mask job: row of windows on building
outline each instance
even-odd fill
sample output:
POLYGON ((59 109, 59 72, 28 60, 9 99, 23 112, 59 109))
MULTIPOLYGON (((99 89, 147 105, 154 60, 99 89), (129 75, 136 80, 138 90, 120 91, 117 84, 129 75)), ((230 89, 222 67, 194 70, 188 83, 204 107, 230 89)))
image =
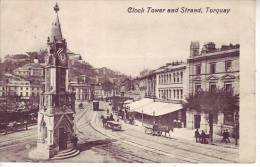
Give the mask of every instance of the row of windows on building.
MULTIPOLYGON (((14 92, 15 94, 19 96, 23 97, 27 96, 25 97, 32 96, 39 96, 40 94, 40 92, 31 92, 31 95, 30 92, 14 92)), ((4 92, 3 91, 1 95, 4 96, 7 94, 7 95, 11 95, 13 93, 9 92, 6 93, 4 92)))
POLYGON ((163 84, 178 83, 182 83, 183 81, 183 72, 173 72, 175 73, 164 74, 160 74, 159 77, 159 84, 163 84))
POLYGON ((43 69, 37 69, 39 70, 35 69, 33 70, 31 71, 33 72, 27 71, 17 71, 15 72, 17 76, 18 75, 29 75, 31 73, 33 75, 42 76, 43 74, 43 69))
MULTIPOLYGON (((232 88, 232 83, 228 82, 226 83, 224 83, 224 88, 225 92, 230 93, 232 93, 233 87, 232 88)), ((217 86, 216 83, 209 83, 209 89, 207 89, 211 92, 215 92, 217 90, 217 86)), ((197 92, 201 90, 202 88, 201 89, 201 84, 195 84, 195 92, 197 92)))
POLYGON ((11 82, 12 85, 29 85, 29 82, 17 82, 13 81, 15 82, 11 82))
MULTIPOLYGON (((232 69, 232 61, 230 60, 226 61, 225 62, 225 72, 230 72, 232 69)), ((215 62, 209 64, 210 68, 210 69, 209 73, 212 74, 216 73, 216 67, 217 63, 215 62)), ((200 75, 201 73, 201 64, 198 64, 194 67, 196 67, 196 75, 200 75)))
MULTIPOLYGON (((91 97, 91 90, 89 89, 77 89, 76 87, 76 100, 84 100, 92 98, 91 97)), ((75 88, 71 89, 75 91, 75 88)))
POLYGON ((159 90, 159 98, 164 99, 168 99, 179 100, 183 99, 183 89, 166 89, 162 90, 159 90))
MULTIPOLYGON (((10 90, 8 91, 13 90, 30 90, 30 88, 31 87, 20 87, 16 86, 18 87, 11 87, 7 88, 10 90)), ((35 90, 40 91, 40 88, 38 87, 36 88, 31 88, 31 89, 37 91, 35 90)), ((5 90, 4 86, 2 89, 5 90)))
POLYGON ((25 74, 23 75, 29 75, 29 71, 17 71, 16 74, 21 75, 25 74))

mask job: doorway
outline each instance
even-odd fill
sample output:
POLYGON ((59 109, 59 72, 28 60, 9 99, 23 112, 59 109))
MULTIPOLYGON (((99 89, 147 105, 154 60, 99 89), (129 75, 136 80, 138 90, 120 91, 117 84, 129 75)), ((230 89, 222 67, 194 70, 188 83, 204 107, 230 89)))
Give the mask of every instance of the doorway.
POLYGON ((64 128, 59 128, 59 150, 63 150, 67 148, 67 133, 64 128))
POLYGON ((194 127, 195 129, 199 129, 200 128, 201 116, 202 115, 194 115, 194 127))

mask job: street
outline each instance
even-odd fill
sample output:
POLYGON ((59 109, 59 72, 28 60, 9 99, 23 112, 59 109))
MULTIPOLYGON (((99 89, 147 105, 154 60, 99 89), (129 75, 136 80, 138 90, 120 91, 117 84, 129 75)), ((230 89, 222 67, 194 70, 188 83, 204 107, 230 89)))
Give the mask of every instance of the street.
MULTIPOLYGON (((102 162, 147 163, 145 162, 154 163, 160 162, 169 163, 180 163, 184 162, 187 163, 208 162, 231 163, 239 161, 239 153, 238 149, 230 148, 226 148, 218 146, 201 144, 176 138, 169 138, 161 136, 154 136, 145 134, 142 128, 132 125, 122 123, 122 131, 113 131, 110 129, 106 129, 102 127, 100 116, 105 113, 101 111, 87 111, 83 109, 77 110, 76 117, 76 129, 79 139, 78 145, 80 152, 78 156, 66 159, 56 160, 49 160, 52 162, 102 162)), ((0 140, 0 161, 5 162, 26 162, 31 161, 38 162, 28 158, 28 153, 31 148, 36 146, 36 126, 28 128, 30 129, 26 131, 22 131, 6 135, 1 135, 0 140)))

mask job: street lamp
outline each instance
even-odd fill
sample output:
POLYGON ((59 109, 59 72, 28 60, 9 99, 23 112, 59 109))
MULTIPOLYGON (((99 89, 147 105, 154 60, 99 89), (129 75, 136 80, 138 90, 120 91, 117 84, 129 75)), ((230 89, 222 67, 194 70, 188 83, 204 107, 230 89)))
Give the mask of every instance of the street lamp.
POLYGON ((153 111, 153 118, 155 124, 155 111, 153 111))
POLYGON ((239 126, 239 115, 237 111, 235 113, 235 145, 238 145, 238 140, 239 126))

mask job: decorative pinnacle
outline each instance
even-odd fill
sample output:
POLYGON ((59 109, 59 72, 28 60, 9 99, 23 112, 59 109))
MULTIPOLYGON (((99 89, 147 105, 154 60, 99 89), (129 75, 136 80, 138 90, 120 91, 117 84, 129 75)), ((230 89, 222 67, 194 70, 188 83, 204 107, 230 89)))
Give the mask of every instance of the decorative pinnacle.
POLYGON ((59 7, 57 3, 57 1, 54 7, 54 11, 57 13, 59 11, 59 7))

